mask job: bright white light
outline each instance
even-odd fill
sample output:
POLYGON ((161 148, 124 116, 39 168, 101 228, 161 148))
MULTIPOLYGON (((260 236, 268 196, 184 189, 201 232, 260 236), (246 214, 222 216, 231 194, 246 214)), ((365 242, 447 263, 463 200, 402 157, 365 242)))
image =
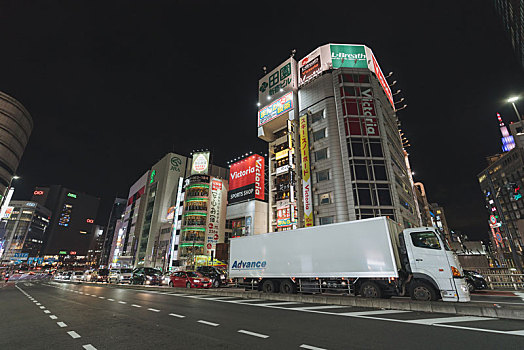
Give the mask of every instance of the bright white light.
POLYGON ((512 97, 508 98, 507 102, 511 103, 515 102, 520 98, 517 96, 512 97))
POLYGON ((267 99, 270 100, 271 98, 272 97, 268 96, 267 99))
POLYGON ((257 104, 257 106, 260 106, 261 105, 259 101, 257 104))

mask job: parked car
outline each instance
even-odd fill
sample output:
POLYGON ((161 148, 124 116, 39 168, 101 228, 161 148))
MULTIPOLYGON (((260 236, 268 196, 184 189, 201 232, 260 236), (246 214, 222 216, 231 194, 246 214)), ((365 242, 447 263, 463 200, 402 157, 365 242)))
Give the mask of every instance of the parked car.
POLYGON ((227 285, 228 281, 226 272, 223 270, 213 266, 199 266, 196 271, 207 277, 212 281, 212 286, 216 288, 221 287, 219 286, 227 285))
POLYGON ((153 268, 146 267, 142 267, 134 270, 132 275, 131 282, 132 284, 161 285, 162 275, 161 271, 153 268))
POLYGON ((85 282, 94 282, 96 277, 95 271, 93 270, 86 270, 83 274, 83 275, 81 280, 85 282))
POLYGON ((93 279, 93 281, 100 282, 108 282, 109 280, 109 269, 105 268, 100 268, 95 272, 96 274, 96 278, 93 279))
POLYGON ((164 272, 162 276, 161 283, 161 285, 169 285, 171 281, 171 276, 172 272, 164 272))
POLYGON ((483 275, 482 275, 478 272, 470 270, 464 270, 464 273, 469 291, 472 292, 476 290, 487 289, 488 287, 487 281, 485 279, 483 275))
POLYGON ((82 281, 82 280, 84 273, 81 271, 75 271, 71 274, 70 279, 73 282, 78 282, 82 281))
POLYGON ((171 274, 171 279, 170 286, 173 287, 198 288, 210 288, 212 284, 210 279, 198 272, 188 271, 179 271, 171 274))
POLYGON ((111 269, 108 277, 109 283, 131 283, 131 279, 133 275, 133 273, 132 269, 128 268, 114 268, 116 269, 111 269))

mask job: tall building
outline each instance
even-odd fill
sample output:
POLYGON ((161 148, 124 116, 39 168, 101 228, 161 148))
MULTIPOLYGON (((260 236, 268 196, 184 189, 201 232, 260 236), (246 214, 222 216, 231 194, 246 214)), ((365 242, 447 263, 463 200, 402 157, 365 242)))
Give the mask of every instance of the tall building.
POLYGON ((173 208, 176 202, 178 190, 190 167, 190 158, 173 153, 168 153, 140 177, 130 189, 123 220, 118 230, 115 245, 116 254, 112 257, 112 263, 124 266, 140 266, 166 268, 169 262, 165 254, 171 253, 170 247, 173 237, 172 222, 173 208))
POLYGON ((51 220, 44 244, 44 251, 45 255, 66 255, 73 251, 78 258, 86 257, 95 233, 94 227, 100 199, 96 197, 64 187, 60 185, 53 185, 51 186, 37 186, 34 191, 31 201, 35 202, 51 210, 52 214, 51 220))
POLYGON ((269 218, 271 231, 278 231, 296 227, 320 225, 379 216, 390 217, 404 227, 417 226, 420 222, 413 190, 413 182, 399 130, 392 93, 371 49, 363 45, 329 44, 319 47, 298 62, 291 57, 261 79, 259 85, 258 136, 269 143, 269 218))
POLYGON ((93 233, 89 248, 87 254, 87 264, 97 267, 102 264, 101 261, 105 237, 105 232, 106 228, 102 226, 98 225, 92 225, 91 229, 93 233))
POLYGON ((126 199, 122 198, 115 198, 110 214, 103 238, 104 238, 100 260, 100 265, 108 265, 110 257, 112 245, 114 237, 116 226, 117 221, 122 218, 125 211, 126 205, 126 199))
POLYGON ((4 216, 3 220, 7 221, 6 226, 6 232, 2 244, 0 244, 0 260, 14 260, 15 255, 26 254, 25 258, 38 257, 42 256, 44 243, 51 217, 51 211, 36 202, 28 201, 11 201, 9 206, 4 216))
POLYGON ((504 30, 509 38, 515 54, 519 63, 524 67, 524 0, 495 0, 494 3, 495 10, 501 21, 504 30))
POLYGON ((212 164, 210 151, 199 151, 192 154, 190 172, 184 181, 179 198, 178 206, 174 207, 174 217, 173 226, 175 234, 175 240, 173 241, 171 266, 193 266, 207 264, 215 259, 220 246, 225 240, 226 212, 228 188, 229 169, 212 164))
POLYGON ((3 204, 8 189, 15 174, 33 128, 33 122, 29 113, 19 101, 4 93, 0 92, 0 187, 0 202, 3 204))
POLYGON ((420 182, 416 182, 414 185, 415 192, 417 199, 419 209, 420 207, 421 226, 426 226, 439 228, 449 242, 452 242, 453 240, 450 229, 449 229, 445 215, 444 208, 436 203, 429 203, 424 185, 420 182))

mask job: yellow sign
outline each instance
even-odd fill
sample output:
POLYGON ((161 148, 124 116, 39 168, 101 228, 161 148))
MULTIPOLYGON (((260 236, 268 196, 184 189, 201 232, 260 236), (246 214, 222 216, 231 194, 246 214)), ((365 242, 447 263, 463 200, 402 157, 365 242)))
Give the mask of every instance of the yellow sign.
POLYGON ((313 215, 311 186, 310 165, 309 143, 308 139, 307 118, 307 114, 300 117, 300 126, 299 130, 300 140, 300 145, 302 168, 302 183, 303 191, 304 213, 304 217, 305 227, 309 227, 314 226, 313 215))
POLYGON ((275 154, 275 159, 278 160, 289 156, 288 155, 289 150, 287 149, 284 150, 280 151, 276 153, 275 154))

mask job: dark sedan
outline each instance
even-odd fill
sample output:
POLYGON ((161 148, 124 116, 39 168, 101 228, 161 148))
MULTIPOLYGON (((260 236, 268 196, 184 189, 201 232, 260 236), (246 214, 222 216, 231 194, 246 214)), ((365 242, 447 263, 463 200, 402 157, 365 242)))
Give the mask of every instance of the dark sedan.
POLYGON ((154 285, 161 285, 162 281, 162 275, 161 271, 153 268, 142 267, 134 270, 131 280, 131 284, 154 285))

